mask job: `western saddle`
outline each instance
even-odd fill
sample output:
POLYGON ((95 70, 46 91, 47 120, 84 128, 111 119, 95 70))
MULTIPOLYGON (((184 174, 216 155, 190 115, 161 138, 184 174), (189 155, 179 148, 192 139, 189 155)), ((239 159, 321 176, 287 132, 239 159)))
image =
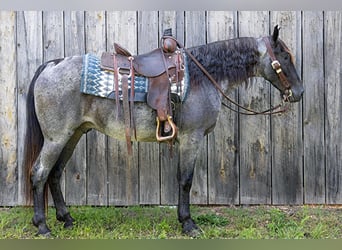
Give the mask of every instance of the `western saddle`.
POLYGON ((176 40, 172 35, 172 29, 166 29, 161 40, 161 47, 153 50, 145 54, 133 56, 129 51, 118 44, 114 43, 115 52, 103 52, 101 59, 101 68, 114 72, 114 86, 117 111, 118 116, 120 103, 119 100, 119 82, 121 83, 122 95, 122 101, 124 116, 125 130, 128 152, 132 153, 131 144, 131 138, 132 132, 136 135, 133 111, 134 105, 134 79, 135 75, 147 77, 149 84, 146 103, 157 112, 156 122, 157 126, 156 131, 156 139, 160 142, 168 142, 171 144, 176 137, 178 129, 172 118, 171 87, 171 83, 177 83, 177 86, 181 87, 181 82, 184 76, 184 58, 176 40))

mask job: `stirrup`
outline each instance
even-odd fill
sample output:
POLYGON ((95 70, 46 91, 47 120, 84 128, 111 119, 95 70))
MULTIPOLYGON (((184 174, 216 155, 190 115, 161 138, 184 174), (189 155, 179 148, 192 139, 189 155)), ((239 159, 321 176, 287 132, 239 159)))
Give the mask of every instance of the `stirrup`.
POLYGON ((161 135, 160 122, 159 117, 156 118, 157 123, 156 134, 157 141, 160 142, 168 141, 172 139, 176 136, 177 131, 177 127, 175 123, 173 121, 171 116, 169 114, 167 117, 167 120, 171 126, 172 132, 172 134, 167 136, 163 136, 161 135))

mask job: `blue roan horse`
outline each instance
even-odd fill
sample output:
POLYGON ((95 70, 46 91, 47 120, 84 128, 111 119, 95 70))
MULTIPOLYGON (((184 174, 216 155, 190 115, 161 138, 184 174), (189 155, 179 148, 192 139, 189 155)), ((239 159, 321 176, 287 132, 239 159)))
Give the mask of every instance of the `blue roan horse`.
MULTIPOLYGON (((74 56, 61 59, 52 60, 40 66, 34 76, 30 86, 27 98, 27 120, 25 170, 28 176, 27 183, 33 194, 34 215, 32 220, 34 225, 38 227, 38 234, 49 235, 50 231, 46 223, 45 209, 46 207, 45 184, 49 185, 56 209, 56 218, 64 223, 65 228, 73 227, 73 220, 67 209, 60 187, 60 178, 64 168, 81 136, 91 129, 95 129, 111 137, 121 140, 125 140, 125 125, 122 112, 116 117, 115 101, 108 99, 80 93, 80 88, 82 65, 82 56, 74 56)), ((187 49, 197 59, 216 81, 221 82, 221 89, 226 93, 250 77, 260 76, 272 83, 289 102, 295 102, 300 101, 304 91, 303 85, 295 69, 292 56, 284 42, 278 39, 279 31, 277 25, 271 36, 258 38, 248 37, 215 42, 187 49), (275 57, 282 67, 276 68, 272 64, 275 57)), ((180 161, 177 174, 179 186, 178 217, 184 233, 192 236, 201 232, 190 216, 189 197, 196 158, 201 140, 214 129, 221 107, 222 95, 198 66, 190 58, 186 57, 190 82, 187 97, 180 107, 175 110, 175 122, 179 128, 177 138, 180 147, 180 161)), ((156 114, 145 102, 135 102, 134 111, 137 141, 156 141, 156 114)))

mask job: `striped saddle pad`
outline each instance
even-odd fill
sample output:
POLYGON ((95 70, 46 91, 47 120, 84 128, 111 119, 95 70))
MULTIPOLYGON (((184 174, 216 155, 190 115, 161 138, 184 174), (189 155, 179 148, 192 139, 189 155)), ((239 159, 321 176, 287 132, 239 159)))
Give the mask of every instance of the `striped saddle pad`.
MULTIPOLYGON (((90 54, 85 54, 83 57, 81 84, 80 88, 82 93, 87 94, 94 95, 100 97, 106 98, 115 99, 114 80, 114 76, 113 72, 101 69, 100 64, 100 59, 96 55, 90 54)), ((141 102, 146 102, 146 98, 148 91, 149 82, 148 78, 141 76, 135 76, 134 81, 134 101, 141 102)), ((180 89, 176 84, 172 84, 171 88, 171 92, 178 95, 181 101, 185 100, 188 89, 188 76, 186 73, 182 82, 182 86, 180 89)), ((122 90, 119 81, 119 97, 122 101, 122 90)), ((130 95, 130 85, 129 87, 129 97, 130 95)), ((129 77, 129 85, 131 80, 129 77)))

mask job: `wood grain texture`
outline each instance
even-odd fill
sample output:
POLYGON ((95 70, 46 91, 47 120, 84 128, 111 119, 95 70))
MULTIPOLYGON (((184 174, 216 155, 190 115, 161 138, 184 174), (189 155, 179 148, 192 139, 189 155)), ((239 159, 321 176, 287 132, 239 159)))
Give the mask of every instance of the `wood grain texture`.
MULTIPOLYGON (((273 204, 303 204, 303 165, 302 156, 303 152, 302 129, 302 103, 296 104, 291 104, 291 110, 286 114, 278 116, 272 116, 272 200, 273 204)), ((301 13, 292 11, 277 11, 271 13, 271 31, 277 23, 281 28, 279 38, 285 42, 291 50, 296 60, 296 68, 299 75, 301 75, 301 47, 296 45, 301 45, 301 13)), ((272 95, 272 105, 275 106, 281 102, 279 91, 272 87, 271 97, 272 95)))
MULTIPOLYGON (((159 148, 160 152, 160 182, 161 180, 160 189, 161 194, 160 200, 161 204, 166 205, 174 205, 178 203, 178 198, 179 188, 177 178, 177 170, 179 162, 179 144, 177 143, 174 145, 172 150, 173 152, 171 156, 168 144, 162 143, 159 148)), ((184 23, 184 11, 160 11, 159 14, 159 33, 162 34, 164 30, 168 28, 172 28, 172 33, 183 45, 184 43, 184 23)))
MULTIPOLYGON (((209 204, 239 204, 239 163, 238 140, 238 117, 237 113, 233 112, 226 108, 222 107, 214 132, 208 135, 208 198, 209 204)), ((233 38, 237 36, 237 16, 235 12, 221 11, 211 11, 207 13, 208 19, 207 36, 208 42, 212 42, 220 40, 224 40, 233 38)), ((229 96, 233 99, 237 100, 237 90, 232 92, 229 96)))
MULTIPOLYGON (((85 205, 87 201, 86 185, 87 181, 87 160, 86 135, 83 135, 78 143, 72 156, 65 168, 65 183, 66 181, 65 200, 68 205, 85 205)), ((84 11, 66 11, 64 14, 64 25, 65 57, 85 54, 85 38, 84 11)))
MULTIPOLYGON (((44 62, 55 59, 62 58, 64 57, 64 22, 63 17, 64 15, 62 11, 43 11, 43 54, 44 62)), ((65 182, 65 172, 63 172, 60 183, 63 194, 65 196, 66 183, 65 182)), ((49 205, 53 207, 54 203, 51 195, 49 195, 48 202, 49 205)))
MULTIPOLYGON (((63 11, 43 11, 43 22, 42 20, 43 28, 42 34, 43 36, 43 61, 46 62, 53 59, 64 58, 64 40, 63 11)), ((60 181, 61 189, 65 196, 65 173, 63 173, 61 177, 61 183, 60 181)), ((53 200, 51 195, 49 195, 48 199, 48 203, 51 207, 54 205, 53 200)))
MULTIPOLYGON (((140 192, 140 204, 160 204, 160 175, 159 152, 159 143, 139 143, 139 178, 140 184, 139 188, 140 192)), ((159 46, 159 36, 158 15, 158 11, 138 11, 138 54, 146 53, 159 46)))
MULTIPOLYGON (((126 141, 119 141, 108 137, 108 189, 109 205, 135 205, 139 204, 139 173, 138 150, 138 143, 134 142, 132 147, 133 151, 133 155, 128 157, 127 152, 126 141)), ((113 44, 116 42, 120 44, 130 51, 132 54, 136 54, 137 50, 137 13, 134 11, 116 11, 107 13, 107 45, 109 52, 114 50, 113 44)))
MULTIPOLYGON (((108 204, 107 161, 107 136, 98 132, 93 130, 93 131, 88 132, 87 137, 87 204, 92 205, 106 205, 108 204)), ((106 27, 105 23, 106 15, 105 11, 92 11, 86 12, 85 21, 86 53, 93 53, 100 56, 102 52, 106 50, 106 27)))
POLYGON ((0 84, 1 88, 0 95, 0 191, 0 206, 5 205, 16 205, 18 198, 18 174, 17 167, 18 163, 17 154, 17 99, 16 64, 16 13, 12 11, 0 11, 0 59, 1 63, 0 72, 0 84))
POLYGON ((42 11, 21 11, 17 13, 17 67, 21 70, 17 70, 18 100, 17 98, 18 121, 18 172, 19 178, 18 182, 20 191, 18 199, 18 204, 25 204, 24 189, 26 179, 23 168, 24 154, 24 143, 26 128, 26 99, 29 86, 34 74, 36 70, 43 62, 43 54, 42 15, 42 11))
POLYGON ((324 127, 324 108, 325 104, 324 95, 324 63, 323 40, 323 13, 320 11, 308 11, 304 13, 303 32, 303 76, 306 92, 304 96, 304 113, 303 117, 304 135, 304 193, 305 203, 325 203, 325 150, 324 127))
MULTIPOLYGON (((208 138, 206 136, 201 143, 194 172, 193 183, 190 193, 190 202, 194 204, 208 204, 208 169, 207 162, 208 146, 207 142, 208 138)), ((196 46, 206 44, 206 11, 186 11, 185 14, 185 46, 188 47, 196 46)))
MULTIPOLYGON (((270 141, 270 117, 266 116, 239 116, 240 132, 240 200, 242 204, 271 204, 271 153, 272 151, 270 141)), ((242 105, 257 110, 264 110, 269 108, 270 104, 270 84, 264 80, 258 79, 249 80, 249 87, 245 89, 242 87, 239 88, 239 100, 242 105)), ((267 11, 247 12, 243 11, 239 13, 239 36, 259 37, 269 34, 269 15, 267 11)))
POLYGON ((325 14, 325 20, 324 27, 325 33, 324 38, 324 51, 325 59, 324 63, 325 77, 325 97, 326 101, 325 120, 326 157, 326 202, 329 204, 342 204, 342 148, 342 121, 341 117, 342 113, 342 81, 341 77, 342 73, 342 12, 330 11, 325 14))

